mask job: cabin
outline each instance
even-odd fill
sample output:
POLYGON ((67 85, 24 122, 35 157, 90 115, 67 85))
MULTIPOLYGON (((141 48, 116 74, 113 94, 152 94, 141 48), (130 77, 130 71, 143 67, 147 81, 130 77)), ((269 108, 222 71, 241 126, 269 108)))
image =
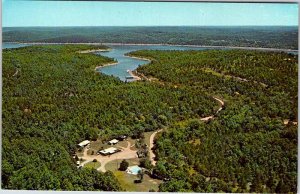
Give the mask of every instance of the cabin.
POLYGON ((128 137, 124 135, 120 135, 122 136, 117 137, 117 140, 122 141, 126 139, 128 137))
POLYGON ((118 143, 120 141, 116 139, 114 139, 108 142, 110 145, 114 145, 118 143))
POLYGON ((90 141, 89 140, 85 140, 83 141, 78 144, 78 146, 82 148, 90 144, 90 141))
POLYGON ((112 147, 99 151, 99 154, 101 154, 105 156, 107 155, 111 155, 115 153, 119 152, 122 150, 112 147))

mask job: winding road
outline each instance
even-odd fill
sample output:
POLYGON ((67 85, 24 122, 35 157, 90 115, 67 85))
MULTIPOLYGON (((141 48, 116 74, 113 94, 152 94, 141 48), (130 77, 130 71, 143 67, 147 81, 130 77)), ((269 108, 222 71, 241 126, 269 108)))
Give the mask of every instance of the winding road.
POLYGON ((149 155, 151 163, 151 164, 155 166, 156 164, 154 151, 152 150, 154 146, 154 139, 157 133, 161 132, 163 129, 161 129, 151 134, 150 139, 150 144, 149 149, 150 147, 149 151, 150 153, 149 155))
MULTIPOLYGON (((158 129, 160 130, 156 131, 152 134, 151 133, 150 140, 150 144, 149 149, 150 155, 149 153, 151 164, 155 166, 156 165, 155 156, 153 149, 154 145, 154 141, 156 134, 162 131, 164 129, 158 129)), ((215 97, 213 97, 214 99, 218 101, 221 106, 220 107, 216 112, 215 114, 219 113, 224 107, 224 101, 219 98, 215 97)), ((214 118, 214 115, 212 115, 207 117, 201 118, 199 119, 202 121, 207 121, 214 118)))
POLYGON ((15 77, 19 72, 18 68, 15 73, 14 73, 12 77, 15 77))

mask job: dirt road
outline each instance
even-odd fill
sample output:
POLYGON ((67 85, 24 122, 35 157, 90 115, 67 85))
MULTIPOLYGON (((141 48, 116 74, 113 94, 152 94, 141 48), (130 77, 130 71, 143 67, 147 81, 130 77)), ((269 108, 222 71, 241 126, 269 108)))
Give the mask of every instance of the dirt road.
MULTIPOLYGON (((150 158, 151 164, 155 166, 156 164, 154 151, 152 150, 154 146, 154 139, 157 133, 161 132, 164 129, 161 129, 157 131, 152 134, 151 133, 150 140, 150 147, 149 145, 150 149, 149 151, 150 153, 150 158)), ((214 99, 218 101, 221 106, 220 107, 216 112, 215 114, 219 113, 223 108, 224 106, 224 101, 216 97, 213 97, 214 99)), ((202 121, 207 121, 215 117, 213 116, 215 115, 213 115, 199 119, 202 121)))
POLYGON ((127 147, 116 146, 122 150, 122 151, 109 156, 95 155, 87 155, 87 149, 84 149, 83 155, 82 157, 85 161, 80 164, 83 166, 89 162, 93 161, 95 159, 99 162, 101 163, 101 168, 100 166, 97 170, 99 171, 106 172, 105 165, 110 162, 114 160, 121 159, 129 159, 136 158, 138 157, 136 151, 130 149, 131 145, 129 141, 127 141, 127 147))
POLYGON ((153 150, 152 150, 154 146, 154 139, 156 134, 162 131, 162 129, 161 129, 157 131, 152 134, 151 133, 150 139, 150 143, 149 150, 150 154, 149 155, 151 163, 151 164, 155 166, 156 165, 156 161, 153 159, 155 159, 155 155, 153 150))
MULTIPOLYGON (((123 159, 127 159, 138 158, 136 151, 130 149, 132 148, 131 144, 128 140, 127 143, 127 147, 116 146, 122 150, 122 151, 115 154, 109 156, 95 155, 88 155, 87 153, 87 149, 84 149, 83 155, 82 157, 85 161, 80 164, 83 166, 89 162, 94 161, 92 160, 97 159, 97 161, 101 163, 101 168, 100 166, 97 170, 99 171, 106 172, 105 165, 110 162, 114 160, 123 159)), ((164 129, 160 129, 151 134, 150 138, 149 153, 151 164, 155 166, 156 164, 154 151, 152 150, 154 146, 154 141, 156 134, 162 131, 164 129)), ((216 112, 216 114, 222 110, 224 105, 224 101, 216 97, 212 97, 219 102, 221 106, 220 107, 216 112)), ((214 115, 203 118, 199 120, 206 121, 215 117, 214 116, 214 115)))
MULTIPOLYGON (((223 108, 224 106, 224 101, 223 101, 220 99, 216 97, 212 97, 219 102, 221 106, 220 107, 216 112, 215 114, 219 113, 223 108)), ((213 116, 215 115, 212 115, 207 117, 201 118, 199 119, 202 121, 207 121, 215 117, 213 116)))

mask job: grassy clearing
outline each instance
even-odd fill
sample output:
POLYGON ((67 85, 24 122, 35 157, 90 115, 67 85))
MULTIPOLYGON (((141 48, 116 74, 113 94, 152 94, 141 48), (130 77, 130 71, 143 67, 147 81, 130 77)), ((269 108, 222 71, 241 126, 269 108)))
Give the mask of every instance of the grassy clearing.
POLYGON ((100 167, 101 165, 101 163, 97 161, 98 162, 90 162, 84 165, 85 168, 92 168, 96 169, 100 167))
MULTIPOLYGON (((153 190, 158 191, 158 185, 163 182, 160 180, 150 178, 149 176, 145 174, 144 178, 142 183, 133 183, 135 182, 133 181, 138 179, 136 175, 127 174, 125 171, 119 171, 118 169, 122 159, 118 159, 120 160, 115 160, 110 162, 105 165, 105 169, 108 170, 112 171, 117 178, 121 185, 124 190, 129 191, 147 192, 151 189, 155 189, 153 190)), ((139 160, 140 159, 136 158, 135 159, 131 159, 125 160, 129 162, 129 166, 138 165, 139 165, 139 160)))
POLYGON ((87 153, 88 153, 90 156, 93 151, 94 153, 95 154, 100 150, 105 149, 111 147, 111 145, 106 144, 108 143, 103 143, 102 140, 98 140, 96 141, 92 141, 90 145, 90 148, 87 153))
POLYGON ((125 147, 126 148, 128 144, 128 142, 124 140, 125 141, 120 141, 115 145, 118 146, 125 147))
POLYGON ((160 180, 150 178, 148 175, 144 175, 143 182, 141 183, 133 183, 135 182, 133 181, 138 179, 136 175, 132 175, 125 173, 127 172, 119 171, 115 171, 114 174, 118 180, 121 185, 121 187, 127 191, 146 192, 147 192, 151 189, 153 189, 156 191, 158 191, 158 187, 161 182, 162 184, 162 181, 160 180))
POLYGON ((90 148, 87 153, 88 155, 92 155, 93 152, 95 156, 99 150, 106 149, 110 147, 113 147, 118 148, 119 146, 123 147, 127 147, 127 142, 125 141, 119 141, 117 144, 113 145, 109 145, 109 144, 105 142, 103 144, 102 140, 99 140, 91 142, 90 147, 90 148))
MULTIPOLYGON (((105 169, 108 170, 113 171, 111 172, 118 171, 119 166, 123 159, 117 159, 119 160, 114 160, 110 162, 105 165, 105 169)), ((129 159, 125 160, 129 163, 129 166, 138 165, 139 165, 139 159, 137 158, 133 158, 135 159, 129 159)))
POLYGON ((201 69, 205 72, 210 73, 213 75, 220 77, 224 77, 225 79, 229 79, 233 76, 227 75, 225 75, 221 73, 215 71, 209 68, 205 68, 201 69))

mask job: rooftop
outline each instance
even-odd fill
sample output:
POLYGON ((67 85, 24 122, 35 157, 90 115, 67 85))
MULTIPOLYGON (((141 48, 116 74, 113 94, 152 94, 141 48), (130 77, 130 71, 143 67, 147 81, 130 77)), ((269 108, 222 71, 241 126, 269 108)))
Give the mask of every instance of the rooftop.
POLYGON ((89 140, 85 140, 80 143, 78 145, 82 147, 83 146, 85 146, 89 144, 91 142, 89 140))
POLYGON ((109 141, 109 143, 114 144, 120 142, 116 139, 112 139, 114 140, 109 141))

